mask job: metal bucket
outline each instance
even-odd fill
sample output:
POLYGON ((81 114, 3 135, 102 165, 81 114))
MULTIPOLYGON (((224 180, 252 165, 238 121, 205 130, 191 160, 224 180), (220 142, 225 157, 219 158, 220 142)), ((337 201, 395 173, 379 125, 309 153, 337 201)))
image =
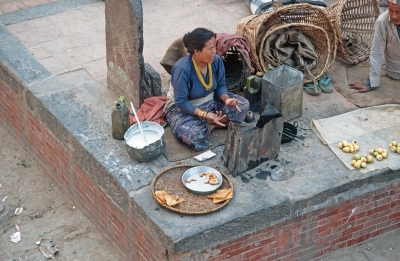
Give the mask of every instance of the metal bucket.
POLYGON ((153 122, 145 121, 146 122, 141 122, 141 126, 148 143, 146 143, 141 132, 138 124, 135 124, 130 127, 125 134, 124 137, 126 144, 128 154, 134 159, 138 161, 149 161, 154 158, 160 155, 164 151, 165 147, 165 142, 164 131, 163 127, 158 124, 153 122))

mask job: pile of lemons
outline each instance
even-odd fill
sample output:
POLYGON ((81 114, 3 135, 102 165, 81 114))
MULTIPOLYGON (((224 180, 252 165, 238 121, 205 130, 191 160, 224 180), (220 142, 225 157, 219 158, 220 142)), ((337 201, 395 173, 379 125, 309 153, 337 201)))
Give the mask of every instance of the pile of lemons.
POLYGON ((371 154, 369 155, 365 154, 361 155, 357 154, 353 155, 351 163, 352 166, 357 169, 364 168, 366 167, 367 163, 371 163, 374 162, 374 158, 378 161, 380 161, 388 157, 388 151, 385 149, 379 148, 375 148, 377 149, 370 149, 369 153, 371 154))
POLYGON ((338 144, 338 147, 344 151, 344 152, 349 153, 354 153, 358 151, 359 150, 359 146, 357 141, 348 142, 347 140, 344 140, 338 144))
POLYGON ((374 157, 371 155, 366 155, 368 154, 360 155, 356 154, 354 155, 353 155, 351 163, 352 166, 357 169, 364 168, 366 167, 367 163, 371 163, 374 161, 374 157))
POLYGON ((393 152, 400 154, 400 143, 396 142, 398 141, 393 140, 389 145, 390 150, 393 152))
POLYGON ((388 155, 388 151, 385 149, 379 148, 375 148, 377 149, 370 149, 369 153, 375 157, 378 161, 382 161, 381 160, 386 158, 388 155))

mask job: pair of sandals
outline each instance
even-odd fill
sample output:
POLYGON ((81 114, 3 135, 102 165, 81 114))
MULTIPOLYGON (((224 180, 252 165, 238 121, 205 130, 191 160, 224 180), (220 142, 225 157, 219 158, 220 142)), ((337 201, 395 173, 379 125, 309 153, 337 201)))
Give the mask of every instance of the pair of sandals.
POLYGON ((314 83, 308 83, 303 85, 304 90, 309 94, 315 96, 319 95, 321 92, 325 93, 329 93, 333 91, 334 88, 332 83, 329 77, 325 74, 323 74, 317 81, 315 91, 314 88, 314 83))

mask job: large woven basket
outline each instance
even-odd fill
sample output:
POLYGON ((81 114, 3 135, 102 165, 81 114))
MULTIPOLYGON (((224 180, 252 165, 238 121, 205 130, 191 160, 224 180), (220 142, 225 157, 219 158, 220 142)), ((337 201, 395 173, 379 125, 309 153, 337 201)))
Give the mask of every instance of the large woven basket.
POLYGON ((327 68, 329 68, 335 59, 337 48, 337 36, 335 28, 330 19, 322 9, 310 4, 293 4, 282 7, 278 7, 276 10, 258 15, 254 15, 246 17, 239 21, 237 28, 236 33, 245 37, 250 44, 251 52, 251 58, 258 71, 266 71, 266 67, 261 64, 259 55, 261 42, 265 34, 272 26, 284 24, 297 23, 311 24, 323 28, 328 35, 329 47, 330 47, 327 68))
POLYGON ((279 66, 284 63, 273 58, 275 57, 264 55, 263 53, 265 45, 265 41, 274 33, 278 32, 279 30, 286 29, 295 30, 303 34, 310 40, 314 47, 317 54, 318 59, 316 64, 312 68, 308 68, 308 70, 304 70, 303 68, 296 68, 303 71, 304 76, 303 81, 304 83, 315 82, 327 69, 330 62, 330 43, 328 35, 326 31, 322 28, 318 26, 310 24, 300 23, 293 23, 289 24, 277 24, 271 27, 264 35, 260 45, 260 50, 259 54, 260 62, 266 72, 271 69, 279 66))
POLYGON ((239 21, 237 26, 236 33, 237 34, 246 38, 249 44, 250 50, 250 54, 251 60, 255 67, 257 71, 262 71, 262 68, 258 58, 258 50, 256 44, 256 40, 258 36, 258 33, 261 27, 263 22, 267 17, 271 15, 271 11, 267 13, 265 13, 247 16, 243 18, 239 21))
POLYGON ((320 8, 316 6, 309 4, 293 4, 279 8, 275 11, 263 21, 263 26, 259 32, 259 38, 256 42, 260 44, 262 38, 266 31, 273 26, 280 23, 281 21, 287 24, 297 23, 301 23, 314 25, 319 27, 325 30, 328 36, 329 49, 325 49, 329 52, 328 60, 327 69, 331 66, 336 57, 337 47, 337 37, 334 25, 324 11, 320 8))
POLYGON ((366 60, 369 56, 374 30, 374 24, 379 14, 379 8, 377 0, 340 0, 323 10, 331 20, 334 25, 338 40, 338 45, 337 56, 344 60, 346 62, 352 64, 356 64, 366 60))

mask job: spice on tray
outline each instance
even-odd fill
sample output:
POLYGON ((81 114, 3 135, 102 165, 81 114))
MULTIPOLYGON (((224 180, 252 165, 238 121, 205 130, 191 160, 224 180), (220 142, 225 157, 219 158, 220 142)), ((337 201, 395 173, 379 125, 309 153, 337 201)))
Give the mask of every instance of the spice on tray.
POLYGON ((176 207, 182 202, 186 201, 185 199, 180 197, 177 195, 171 195, 167 193, 169 192, 163 191, 155 191, 155 193, 156 197, 160 203, 167 205, 171 207, 176 207))
POLYGON ((207 196, 208 198, 213 199, 213 203, 219 203, 227 200, 232 198, 233 197, 233 193, 232 188, 226 188, 228 189, 224 189, 218 190, 214 193, 207 196))

